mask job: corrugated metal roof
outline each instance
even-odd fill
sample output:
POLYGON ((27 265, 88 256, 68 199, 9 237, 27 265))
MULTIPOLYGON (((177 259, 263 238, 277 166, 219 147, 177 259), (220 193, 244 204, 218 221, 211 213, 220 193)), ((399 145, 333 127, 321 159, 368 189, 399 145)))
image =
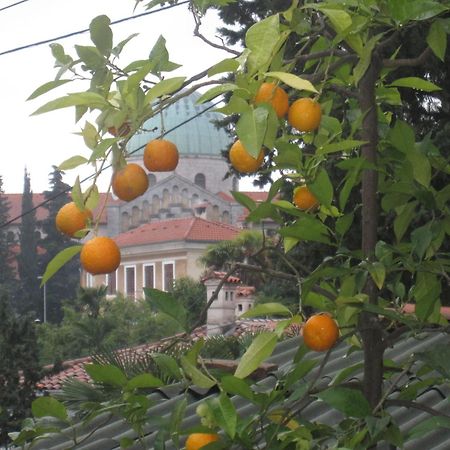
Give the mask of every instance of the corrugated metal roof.
MULTIPOLYGON (((169 420, 173 407, 186 396, 188 404, 183 422, 183 428, 199 425, 199 420, 195 413, 196 407, 207 398, 217 396, 217 391, 213 389, 208 392, 192 388, 185 391, 185 386, 173 385, 167 390, 157 390, 148 397, 154 405, 148 411, 149 418, 157 419, 145 427, 144 445, 146 449, 153 449, 162 420, 169 420)), ((77 432, 85 436, 84 442, 72 448, 83 450, 120 450, 119 440, 124 437, 136 438, 136 433, 121 419, 103 414, 86 427, 78 427, 77 432), (91 432, 98 427, 97 432, 91 432)), ((279 343, 272 357, 266 361, 277 365, 279 369, 254 385, 255 390, 268 390, 273 389, 282 374, 288 372, 292 366, 292 361, 299 347, 299 337, 294 337, 279 343)), ((385 358, 398 363, 407 359, 410 355, 430 349, 439 344, 449 345, 450 338, 448 335, 435 333, 406 339, 386 351, 385 358)), ((361 362, 362 352, 348 353, 348 346, 341 344, 332 351, 328 362, 319 383, 327 386, 342 369, 361 362)), ((410 450, 420 450, 425 449, 442 450, 450 448, 450 430, 440 428, 419 439, 408 441, 404 448, 410 450)), ((338 422, 342 416, 322 401, 316 399, 310 400, 303 410, 301 417, 307 420, 332 425, 338 422)), ((395 419, 402 432, 407 432, 431 416, 427 412, 396 406, 388 409, 395 419)), ((449 384, 444 384, 435 389, 429 390, 419 397, 418 401, 426 406, 450 415, 450 404, 447 398, 450 393, 449 384)), ((37 450, 67 450, 70 441, 56 435, 53 439, 42 441, 32 447, 37 450)), ((235 397, 232 400, 240 417, 247 417, 256 411, 256 407, 243 398, 235 397)), ((415 378, 418 365, 414 365, 409 373, 404 375, 404 382, 415 378)), ((319 359, 323 358, 324 354, 310 352, 306 358, 319 359)), ((352 373, 352 379, 361 378, 362 370, 352 373)), ((142 450, 141 443, 136 443, 130 450, 142 450)), ((175 449, 173 443, 169 441, 165 444, 167 449, 175 449)), ((318 369, 316 368, 306 378, 312 378, 318 369)), ((388 449, 387 445, 382 444, 377 448, 388 449)))

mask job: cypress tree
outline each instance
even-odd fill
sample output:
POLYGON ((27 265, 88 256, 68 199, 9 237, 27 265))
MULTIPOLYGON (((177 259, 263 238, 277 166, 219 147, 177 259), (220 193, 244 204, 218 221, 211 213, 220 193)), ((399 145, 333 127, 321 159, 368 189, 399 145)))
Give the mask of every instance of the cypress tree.
MULTIPOLYGON (((74 244, 72 240, 59 232, 55 226, 55 217, 60 208, 71 200, 68 192, 70 187, 62 180, 63 173, 54 166, 49 179, 50 189, 44 192, 44 197, 47 202, 44 207, 48 210, 48 216, 40 223, 44 237, 41 242, 45 252, 40 259, 42 267, 44 271, 49 261, 62 250, 74 244)), ((79 286, 80 268, 78 260, 75 258, 65 265, 50 279, 46 285, 47 303, 47 320, 58 323, 63 319, 62 304, 64 300, 74 299, 79 286)))
MULTIPOLYGON (((12 232, 8 231, 6 227, 2 227, 0 230, 0 293, 4 293, 12 296, 17 288, 17 282, 16 275, 13 268, 13 262, 14 256, 12 252, 12 247, 14 246, 15 242, 14 236, 12 232)), ((10 204, 7 198, 4 194, 2 177, 0 175, 0 223, 6 223, 9 217, 10 204)))
POLYGON ((18 255, 18 269, 20 281, 20 296, 18 300, 18 304, 20 312, 33 312, 36 318, 42 318, 42 293, 39 287, 40 283, 38 277, 40 274, 38 256, 38 232, 37 227, 36 212, 32 210, 34 206, 29 174, 25 168, 24 177, 24 186, 22 200, 22 219, 19 230, 19 237, 20 251, 18 255))

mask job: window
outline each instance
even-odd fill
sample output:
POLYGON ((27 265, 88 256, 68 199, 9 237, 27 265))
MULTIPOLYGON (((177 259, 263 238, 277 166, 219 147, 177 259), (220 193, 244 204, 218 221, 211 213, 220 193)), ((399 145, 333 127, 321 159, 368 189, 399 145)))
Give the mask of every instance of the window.
POLYGON ((135 298, 136 287, 135 284, 135 266, 127 266, 129 267, 125 267, 125 292, 126 296, 135 298))
POLYGON ((94 279, 92 274, 88 273, 86 273, 86 287, 90 288, 94 287, 94 279))
POLYGON ((204 174, 203 173, 199 173, 195 175, 194 182, 197 185, 203 188, 207 187, 206 186, 206 178, 204 174))
POLYGON ((153 173, 149 173, 148 176, 149 184, 152 188, 157 182, 157 179, 155 175, 153 173))
POLYGON ((154 288, 155 286, 155 269, 153 264, 146 264, 148 265, 144 265, 143 269, 144 273, 143 272, 144 283, 144 287, 154 288))
POLYGON ((231 290, 230 295, 230 301, 233 301, 234 299, 234 294, 231 290))
POLYGON ((174 278, 174 273, 175 265, 172 261, 167 263, 163 263, 163 289, 164 291, 168 291, 172 290, 174 278))
POLYGON ((241 312, 243 311, 243 305, 242 304, 238 304, 238 311, 241 312))
POLYGON ((117 279, 116 272, 113 272, 106 275, 107 293, 107 295, 115 295, 117 291, 117 279))

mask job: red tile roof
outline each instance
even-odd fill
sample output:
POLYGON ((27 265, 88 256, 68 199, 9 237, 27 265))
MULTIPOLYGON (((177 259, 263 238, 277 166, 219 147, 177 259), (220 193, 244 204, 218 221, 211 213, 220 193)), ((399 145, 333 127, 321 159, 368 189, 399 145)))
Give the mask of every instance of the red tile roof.
MULTIPOLYGON (((70 378, 74 378, 80 381, 90 382, 90 378, 84 369, 84 365, 92 362, 92 356, 67 361, 62 364, 63 370, 56 374, 48 375, 35 385, 40 390, 60 390, 64 382, 70 378)), ((128 354, 136 359, 149 353, 159 352, 169 344, 173 343, 174 339, 185 338, 185 334, 181 333, 177 335, 165 338, 157 342, 139 345, 135 347, 118 350, 117 353, 124 355, 128 354)), ((254 319, 250 320, 236 320, 235 326, 234 335, 239 336, 250 333, 254 333, 266 330, 273 330, 278 322, 277 320, 265 319, 254 319)), ((193 341, 207 337, 207 326, 204 325, 195 329, 190 336, 193 341)), ((43 369, 51 370, 53 366, 48 366, 43 369)), ((293 334, 300 334, 296 332, 293 334)))
POLYGON ((239 193, 245 194, 256 202, 262 202, 267 200, 268 196, 268 191, 242 191, 239 193))
MULTIPOLYGON (((11 223, 18 226, 21 222, 22 206, 22 193, 5 193, 4 195, 9 202, 10 206, 8 220, 16 219, 11 223)), ((110 194, 104 193, 100 193, 99 203, 98 207, 94 211, 94 217, 101 213, 100 220, 100 224, 106 224, 107 220, 107 213, 106 208, 103 208, 103 204, 106 199, 107 204, 115 202, 110 194)), ((48 215, 48 210, 44 207, 39 205, 46 200, 43 193, 33 193, 33 206, 37 207, 36 212, 36 219, 39 221, 46 219, 48 215)))
POLYGON ((200 241, 211 242, 233 239, 241 231, 234 226, 218 222, 212 222, 196 217, 188 217, 148 223, 127 232, 120 234, 114 238, 119 247, 125 247, 145 244, 149 244, 174 241, 200 241))
MULTIPOLYGON (((10 206, 9 212, 9 216, 8 220, 14 220, 13 224, 17 225, 21 223, 22 205, 22 198, 23 194, 19 193, 5 193, 4 195, 9 202, 10 206)), ((38 207, 36 210, 36 219, 41 220, 45 219, 48 215, 48 210, 42 207, 38 207)), ((43 193, 33 193, 33 206, 37 206, 45 200, 43 193)))
MULTIPOLYGON (((202 277, 201 281, 203 282, 206 281, 210 279, 223 279, 226 274, 226 272, 218 271, 209 271, 202 277)), ((235 276, 229 276, 227 280, 228 283, 232 283, 234 284, 239 283, 241 282, 240 278, 239 278, 235 276)))

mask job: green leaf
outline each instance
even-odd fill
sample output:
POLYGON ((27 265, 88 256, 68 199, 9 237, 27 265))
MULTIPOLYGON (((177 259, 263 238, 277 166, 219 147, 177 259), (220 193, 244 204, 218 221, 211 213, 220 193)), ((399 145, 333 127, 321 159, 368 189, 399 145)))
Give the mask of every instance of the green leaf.
POLYGON ((407 160, 411 163, 413 170, 413 175, 415 180, 422 185, 427 188, 429 187, 431 179, 431 165, 429 159, 416 148, 414 147, 406 154, 407 160))
POLYGON ((330 144, 326 144, 318 148, 316 153, 319 155, 327 154, 342 151, 353 150, 365 144, 367 141, 355 140, 344 140, 330 144))
POLYGON ((333 198, 333 186, 327 173, 325 169, 320 169, 316 175, 315 179, 310 183, 309 182, 308 187, 311 191, 317 198, 320 204, 330 208, 333 198))
POLYGON ((236 410, 233 404, 226 393, 221 392, 219 397, 211 400, 207 400, 206 402, 210 409, 216 422, 220 428, 224 430, 231 439, 233 439, 236 433, 237 423, 237 415, 236 410))
POLYGON ((182 375, 180 370, 179 365, 176 360, 172 357, 168 355, 161 353, 152 353, 152 358, 155 363, 164 375, 165 377, 172 378, 178 381, 182 379, 182 375))
POLYGON ((352 212, 339 217, 336 221, 335 228, 336 232, 339 236, 344 237, 347 232, 350 228, 353 222, 354 218, 354 213, 352 212))
POLYGON ((106 66, 106 61, 105 57, 101 54, 97 48, 93 46, 85 46, 75 45, 76 52, 81 60, 86 66, 89 70, 98 71, 106 66))
POLYGON ((280 303, 263 303, 257 305, 249 310, 245 313, 240 316, 240 318, 246 318, 262 316, 273 316, 277 315, 292 316, 291 311, 287 307, 280 303))
POLYGON ((236 132, 247 152, 255 158, 257 158, 261 150, 267 128, 268 110, 262 107, 258 107, 254 109, 252 108, 242 114, 236 125, 236 132))
POLYGON ((159 36, 158 40, 153 47, 149 55, 148 59, 155 62, 154 68, 151 72, 157 75, 163 72, 175 70, 175 69, 181 67, 177 64, 173 63, 169 61, 169 54, 166 47, 166 41, 163 36, 159 36))
POLYGON ((155 388, 160 387, 165 385, 160 379, 149 373, 144 373, 136 376, 129 380, 125 388, 130 391, 141 388, 155 388))
POLYGON ((318 92, 311 82, 305 79, 303 79, 294 74, 285 72, 267 72, 264 76, 275 78, 281 81, 287 85, 292 87, 298 90, 302 90, 315 93, 319 93, 318 92))
POLYGON ((363 418, 371 414, 371 409, 367 400, 359 390, 342 387, 331 387, 316 395, 332 407, 342 412, 346 415, 352 417, 363 418))
POLYGON ((64 249, 54 256, 51 261, 47 264, 46 269, 42 277, 41 286, 49 280, 56 272, 82 250, 82 245, 76 245, 64 249))
POLYGON ((354 82, 356 86, 357 85, 366 72, 372 60, 372 52, 375 46, 380 39, 382 35, 379 34, 369 39, 369 41, 364 45, 362 53, 360 54, 360 58, 358 62, 353 71, 354 82))
POLYGON ((227 92, 233 91, 239 88, 238 87, 238 86, 232 83, 225 83, 218 86, 215 86, 207 91, 203 94, 200 97, 196 102, 197 104, 201 104, 227 92))
POLYGON ((432 233, 431 228, 432 223, 430 222, 425 225, 421 227, 415 229, 411 234, 411 240, 413 253, 415 253, 419 259, 423 258, 432 241, 433 237, 432 233))
POLYGON ((134 33, 132 34, 123 40, 118 43, 112 50, 111 52, 114 56, 118 57, 127 43, 131 41, 131 40, 139 35, 138 33, 134 33))
POLYGON ((248 70, 249 74, 253 74, 260 70, 264 70, 269 64, 272 58, 280 36, 279 21, 279 15, 273 15, 252 25, 247 31, 245 38, 246 47, 251 51, 248 57, 248 70))
POLYGON ((148 104, 157 98, 162 96, 170 94, 180 89, 184 82, 186 78, 184 77, 176 77, 172 78, 166 79, 159 82, 148 91, 145 95, 145 100, 148 104))
POLYGON ((96 364, 93 363, 89 364, 85 364, 84 369, 92 379, 94 382, 114 386, 124 387, 127 383, 127 379, 125 375, 122 370, 118 367, 114 365, 110 364, 96 364))
POLYGON ((56 80, 45 83, 36 89, 27 99, 27 100, 31 100, 36 98, 41 95, 46 93, 60 86, 72 81, 73 80, 61 79, 60 80, 56 80))
POLYGON ((273 333, 264 332, 256 336, 252 343, 242 357, 236 370, 234 376, 238 378, 245 378, 258 368, 261 363, 271 355, 277 342, 277 336, 273 333))
POLYGON ((228 393, 234 395, 238 395, 249 400, 254 401, 254 394, 250 387, 245 380, 243 380, 232 375, 225 375, 221 380, 221 385, 224 390, 228 393))
POLYGON ((54 417, 64 421, 68 419, 68 414, 65 406, 61 402, 54 398, 49 396, 46 396, 38 398, 32 402, 32 410, 33 416, 37 418, 46 417, 54 417))
POLYGON ((163 313, 167 315, 173 319, 184 329, 186 329, 186 324, 187 312, 184 306, 173 297, 170 293, 162 291, 152 288, 144 288, 145 297, 150 300, 151 305, 154 306, 157 311, 163 313))
POLYGON ((386 274, 386 270, 383 264, 380 262, 374 261, 376 262, 370 263, 368 265, 368 270, 374 282, 378 288, 378 289, 382 289, 384 282, 386 274))
POLYGON ((98 186, 95 184, 93 184, 86 190, 83 196, 83 202, 86 208, 91 210, 91 211, 95 209, 98 205, 100 199, 100 195, 98 190, 98 186))
POLYGON ((407 230, 412 220, 415 216, 415 211, 418 204, 417 200, 402 205, 395 210, 397 215, 394 221, 394 231, 397 241, 399 243, 407 230))
POLYGON ((76 155, 69 158, 63 162, 58 166, 58 169, 62 171, 73 169, 79 166, 88 162, 88 160, 84 157, 80 155, 76 155))
POLYGON ((428 92, 433 92, 441 90, 441 88, 433 83, 418 77, 404 77, 406 78, 401 78, 394 81, 389 86, 402 87, 411 88, 428 92))
POLYGON ((107 57, 110 55, 112 49, 113 41, 113 34, 110 26, 111 20, 105 15, 100 15, 92 20, 90 24, 90 36, 92 41, 100 52, 102 54, 107 57))
POLYGON ((209 389, 217 383, 215 381, 204 374, 184 356, 181 359, 181 365, 183 369, 186 374, 196 386, 201 387, 199 388, 209 389))
POLYGON ((254 210, 256 207, 256 202, 251 198, 245 194, 238 191, 231 191, 231 193, 235 200, 250 211, 254 210))
POLYGON ((434 313, 435 306, 439 299, 441 292, 441 285, 439 280, 435 274, 424 272, 418 272, 416 278, 416 282, 412 292, 416 303, 416 307, 415 312, 418 319, 425 322, 434 313))
POLYGON ((314 217, 310 217, 305 215, 305 216, 298 220, 292 225, 280 229, 280 234, 284 237, 292 237, 302 241, 313 241, 325 243, 330 243, 329 232, 327 227, 319 220, 314 217))
POLYGON ((232 58, 227 58, 212 66, 208 71, 208 77, 211 77, 217 74, 227 72, 234 72, 239 68, 240 64, 236 59, 232 58))
POLYGON ((447 34, 441 21, 435 20, 431 25, 427 38, 427 42, 433 52, 440 60, 444 62, 447 45, 447 34))
POLYGON ((81 135, 82 134, 85 145, 90 149, 93 150, 95 149, 98 143, 99 139, 99 135, 97 130, 95 126, 90 123, 91 122, 86 121, 84 128, 83 127, 81 135))
POLYGON ((77 93, 69 94, 63 97, 58 98, 47 103, 42 106, 32 113, 32 115, 36 115, 68 107, 85 105, 91 108, 103 108, 108 106, 109 104, 102 96, 96 93, 92 92, 81 92, 77 93))
POLYGON ((387 0, 388 7, 390 16, 396 21, 400 23, 405 23, 412 20, 417 21, 426 20, 437 15, 446 10, 446 7, 438 2, 433 0, 412 1, 408 0, 387 0))

